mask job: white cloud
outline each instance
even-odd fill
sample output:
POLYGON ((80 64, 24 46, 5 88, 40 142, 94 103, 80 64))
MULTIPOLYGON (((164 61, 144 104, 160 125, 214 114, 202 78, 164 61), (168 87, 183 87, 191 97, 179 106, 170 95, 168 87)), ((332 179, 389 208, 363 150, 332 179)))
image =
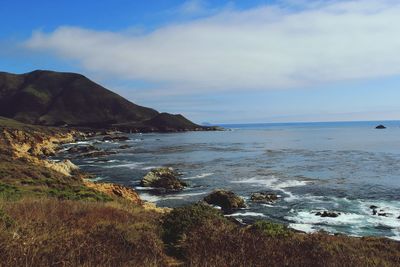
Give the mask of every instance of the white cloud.
POLYGON ((262 6, 244 11, 232 10, 224 10, 215 15, 189 22, 164 26, 150 33, 136 34, 96 31, 73 27, 61 27, 50 33, 37 32, 25 43, 29 48, 52 52, 63 58, 79 62, 88 71, 101 75, 111 75, 126 79, 163 83, 168 87, 184 91, 197 90, 238 90, 247 89, 264 90, 310 86, 317 84, 344 80, 373 78, 400 74, 400 2, 391 0, 363 0, 359 1, 316 2, 296 11, 278 6, 262 6))
POLYGON ((205 4, 203 1, 204 0, 190 0, 185 2, 177 9, 178 13, 179 13, 183 15, 190 15, 188 16, 195 15, 201 15, 206 13, 207 11, 205 4))

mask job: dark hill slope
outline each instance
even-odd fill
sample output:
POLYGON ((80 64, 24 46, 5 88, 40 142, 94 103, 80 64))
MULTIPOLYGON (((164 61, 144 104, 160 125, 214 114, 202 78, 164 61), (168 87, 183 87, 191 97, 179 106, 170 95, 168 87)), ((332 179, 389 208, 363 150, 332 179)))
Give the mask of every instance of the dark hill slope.
POLYGON ((32 72, 20 75, 0 72, 0 115, 27 123, 54 126, 67 124, 73 126, 104 128, 114 127, 114 125, 125 124, 146 126, 157 132, 159 126, 174 125, 180 128, 168 127, 169 131, 185 129, 190 130, 200 127, 180 116, 169 115, 163 120, 156 119, 161 115, 155 110, 137 105, 110 91, 80 74, 37 70, 32 72), (159 120, 163 125, 158 125, 159 120))

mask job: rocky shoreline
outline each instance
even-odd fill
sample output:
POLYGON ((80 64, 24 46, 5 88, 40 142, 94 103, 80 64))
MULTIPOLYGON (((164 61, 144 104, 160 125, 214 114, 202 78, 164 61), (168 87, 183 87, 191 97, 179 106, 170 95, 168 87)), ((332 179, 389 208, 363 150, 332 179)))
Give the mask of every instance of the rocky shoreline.
MULTIPOLYGON (((65 176, 77 176, 81 180, 83 185, 87 187, 95 190, 111 197, 117 197, 123 199, 151 210, 164 213, 170 209, 166 208, 158 208, 154 204, 141 200, 138 194, 134 189, 120 185, 111 183, 90 182, 90 174, 81 172, 78 167, 70 159, 66 158, 59 161, 50 160, 49 157, 57 154, 63 144, 72 143, 84 140, 88 137, 92 137, 92 134, 70 129, 58 129, 50 128, 43 131, 39 129, 35 130, 29 129, 16 129, 3 127, 0 135, 0 139, 4 147, 11 148, 7 151, 10 157, 25 161, 29 164, 46 168, 57 172, 65 176)), ((85 156, 91 156, 94 152, 103 153, 94 147, 83 151, 81 150, 74 152, 86 152, 85 156)), ((114 136, 109 134, 110 140, 116 140, 114 136)), ((118 140, 122 140, 119 136, 118 140)))

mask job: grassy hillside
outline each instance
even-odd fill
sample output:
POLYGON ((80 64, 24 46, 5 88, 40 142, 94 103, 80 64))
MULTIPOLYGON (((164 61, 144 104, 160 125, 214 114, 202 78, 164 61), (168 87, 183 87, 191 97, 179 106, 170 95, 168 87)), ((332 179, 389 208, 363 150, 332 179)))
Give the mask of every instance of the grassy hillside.
MULTIPOLYGON (((10 73, 0 72, 0 116, 11 118, 25 123, 57 126, 64 125, 105 128, 124 123, 129 123, 133 126, 146 120, 145 127, 157 129, 165 126, 158 124, 158 114, 156 110, 136 105, 85 77, 79 74, 37 70, 29 73, 19 75, 10 73)), ((191 129, 199 127, 188 120, 172 116, 167 117, 168 122, 161 122, 171 125, 170 129, 174 131, 177 127, 191 129)))

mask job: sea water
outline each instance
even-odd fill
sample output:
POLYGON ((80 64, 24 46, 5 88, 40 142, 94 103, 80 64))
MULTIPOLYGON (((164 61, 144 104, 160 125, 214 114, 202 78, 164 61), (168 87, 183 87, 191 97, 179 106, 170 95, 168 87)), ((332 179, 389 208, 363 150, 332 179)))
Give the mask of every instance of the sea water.
POLYGON ((118 183, 136 188, 143 199, 155 202, 161 206, 175 207, 197 202, 213 190, 219 188, 231 190, 246 199, 248 207, 229 215, 244 221, 251 221, 263 219, 284 223, 293 228, 308 232, 323 230, 333 233, 341 233, 358 236, 385 236, 395 239, 400 239, 400 126, 400 122, 394 121, 380 122, 347 122, 223 125, 228 131, 171 133, 165 134, 132 134, 129 141, 116 143, 106 141, 96 145, 106 149, 110 149, 119 153, 103 158, 87 158, 73 160, 83 169, 96 175, 96 180, 118 183), (182 174, 181 178, 191 186, 177 194, 158 195, 147 189, 139 186, 140 180, 150 169, 162 166, 172 166, 182 174), (280 197, 275 204, 252 203, 249 198, 253 192, 274 192, 280 197), (316 212, 325 210, 340 213, 338 217, 333 218, 316 216, 316 212), (373 215, 371 205, 378 206, 377 211, 385 216, 373 215), (388 129, 379 130, 374 127, 382 122, 388 129), (118 149, 121 144, 132 145, 127 149, 118 149))

